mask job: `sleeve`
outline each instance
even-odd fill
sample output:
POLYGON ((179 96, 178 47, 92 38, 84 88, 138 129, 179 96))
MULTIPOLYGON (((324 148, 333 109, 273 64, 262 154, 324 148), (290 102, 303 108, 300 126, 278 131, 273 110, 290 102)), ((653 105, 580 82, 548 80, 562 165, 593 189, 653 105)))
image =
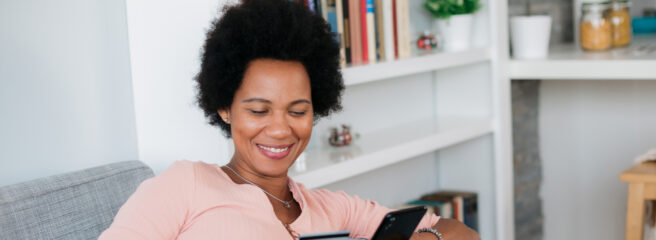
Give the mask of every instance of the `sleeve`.
MULTIPOLYGON (((351 238, 362 238, 371 239, 386 214, 393 210, 385 207, 371 200, 363 200, 356 196, 350 196, 342 191, 335 192, 335 201, 341 205, 342 205, 344 217, 344 229, 351 230, 351 238)), ((435 225, 440 218, 433 214, 426 214, 422 219, 415 230, 422 228, 429 228, 435 225)))
POLYGON ((194 163, 186 161, 177 161, 160 175, 142 182, 135 192, 119 210, 111 226, 100 235, 99 240, 124 239, 176 239, 186 220, 191 204, 191 199, 195 190, 195 184, 194 163))

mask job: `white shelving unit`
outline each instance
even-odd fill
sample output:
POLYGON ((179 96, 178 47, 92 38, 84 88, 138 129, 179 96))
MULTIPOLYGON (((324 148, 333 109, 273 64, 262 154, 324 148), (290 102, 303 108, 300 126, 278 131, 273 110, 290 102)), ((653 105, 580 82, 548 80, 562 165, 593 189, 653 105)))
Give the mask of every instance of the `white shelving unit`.
MULTIPOLYGON (((314 129, 313 138, 305 152, 290 169, 290 177, 310 188, 331 188, 389 204, 399 204, 425 193, 442 189, 458 189, 479 192, 479 232, 483 239, 514 239, 514 231, 511 140, 509 59, 508 54, 507 3, 502 1, 482 0, 483 7, 475 16, 476 45, 469 50, 458 52, 414 52, 411 58, 348 67, 342 70, 346 88, 343 101, 344 111, 328 119, 321 120, 314 129), (350 146, 339 148, 329 147, 325 140, 327 128, 349 123, 362 136, 350 146), (403 168, 402 176, 397 176, 396 168, 403 168), (396 178, 392 184, 384 181, 391 177, 396 178), (433 176, 424 176, 427 172, 433 176)), ((422 1, 410 1, 412 33, 421 32, 431 25, 432 20, 421 8, 422 1)))
POLYGON ((359 144, 341 148, 335 148, 328 145, 306 150, 305 156, 299 158, 289 173, 292 177, 309 188, 315 188, 342 180, 383 167, 406 160, 459 143, 492 133, 492 121, 488 118, 481 118, 451 117, 453 118, 427 119, 407 123, 364 136, 358 140, 359 144))
POLYGON ((405 59, 384 62, 375 64, 347 67, 342 71, 344 80, 346 86, 350 86, 379 80, 426 72, 472 64, 490 60, 489 48, 476 48, 460 52, 428 52, 405 59))
POLYGON ((539 60, 512 60, 510 64, 510 70, 511 78, 516 79, 537 79, 548 80, 571 79, 583 80, 590 79, 598 80, 611 79, 634 80, 656 80, 656 35, 636 35, 631 45, 625 48, 613 49, 608 51, 590 52, 583 51, 575 44, 571 44, 556 46, 551 48, 548 58, 539 60))

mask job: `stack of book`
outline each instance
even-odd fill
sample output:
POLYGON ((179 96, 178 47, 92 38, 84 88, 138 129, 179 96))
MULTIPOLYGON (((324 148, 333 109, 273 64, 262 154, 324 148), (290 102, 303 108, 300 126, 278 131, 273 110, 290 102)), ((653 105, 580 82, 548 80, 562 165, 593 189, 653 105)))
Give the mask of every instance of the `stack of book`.
POLYGON ((305 4, 312 11, 324 17, 331 24, 331 29, 340 45, 341 65, 374 63, 378 61, 384 61, 410 57, 411 49, 409 7, 409 0, 290 0, 305 4))
POLYGON ((452 218, 460 221, 469 227, 477 231, 478 231, 478 221, 477 198, 477 194, 472 192, 446 191, 441 191, 429 194, 423 196, 419 199, 408 203, 409 206, 422 205, 427 206, 429 210, 430 210, 437 215, 447 218, 452 218))

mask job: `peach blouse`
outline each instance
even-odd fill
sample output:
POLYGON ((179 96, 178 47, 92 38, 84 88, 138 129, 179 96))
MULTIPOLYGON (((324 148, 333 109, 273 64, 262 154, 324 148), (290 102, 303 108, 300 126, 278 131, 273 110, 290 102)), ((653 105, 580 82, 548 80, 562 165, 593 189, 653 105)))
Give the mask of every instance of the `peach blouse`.
MULTIPOLYGON (((103 240, 110 239, 291 239, 291 235, 277 218, 265 193, 257 187, 249 184, 235 184, 219 166, 200 162, 178 161, 161 174, 142 183, 135 192, 120 209, 110 227, 102 233, 99 239, 103 240)), ((300 215, 289 227, 300 234, 346 230, 350 230, 352 238, 371 238, 385 214, 391 210, 372 201, 360 199, 356 196, 350 196, 341 191, 333 192, 326 190, 310 190, 290 179, 289 185, 294 198, 300 205, 302 211, 300 215)), ((425 215, 417 228, 431 227, 438 221, 439 217, 432 215, 425 215)))

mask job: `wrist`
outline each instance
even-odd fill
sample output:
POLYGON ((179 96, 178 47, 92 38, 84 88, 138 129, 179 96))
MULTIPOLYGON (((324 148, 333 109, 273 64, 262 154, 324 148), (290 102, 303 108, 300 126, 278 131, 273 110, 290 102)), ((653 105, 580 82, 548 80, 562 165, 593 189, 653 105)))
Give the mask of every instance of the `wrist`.
MULTIPOLYGON (((417 231, 417 233, 423 236, 432 236, 431 240, 432 239, 445 240, 440 232, 432 228, 422 228, 417 231)), ((424 238, 422 237, 422 239, 426 239, 424 238)))

